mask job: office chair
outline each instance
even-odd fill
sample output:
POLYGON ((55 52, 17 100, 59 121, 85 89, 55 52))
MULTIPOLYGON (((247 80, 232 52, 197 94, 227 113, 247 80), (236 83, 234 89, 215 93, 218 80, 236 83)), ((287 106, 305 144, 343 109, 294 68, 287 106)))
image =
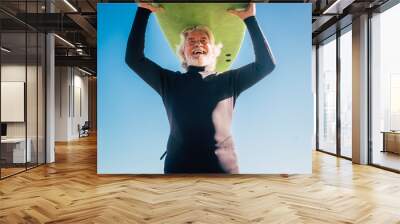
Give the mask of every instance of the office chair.
POLYGON ((89 126, 89 121, 85 121, 84 125, 80 127, 80 125, 78 125, 79 133, 79 138, 82 137, 87 137, 89 134, 90 124, 89 126))

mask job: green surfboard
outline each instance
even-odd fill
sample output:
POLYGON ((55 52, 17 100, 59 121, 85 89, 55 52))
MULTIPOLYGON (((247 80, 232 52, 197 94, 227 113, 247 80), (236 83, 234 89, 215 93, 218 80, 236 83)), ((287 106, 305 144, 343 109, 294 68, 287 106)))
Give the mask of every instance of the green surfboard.
POLYGON ((240 18, 226 11, 229 9, 244 9, 247 5, 247 3, 161 3, 165 10, 162 12, 156 13, 157 20, 168 42, 171 49, 176 53, 180 40, 180 33, 186 28, 198 25, 203 25, 208 27, 213 33, 215 38, 216 44, 222 43, 223 47, 217 61, 216 72, 222 72, 228 70, 235 59, 239 51, 244 38, 245 30, 245 25, 240 18))

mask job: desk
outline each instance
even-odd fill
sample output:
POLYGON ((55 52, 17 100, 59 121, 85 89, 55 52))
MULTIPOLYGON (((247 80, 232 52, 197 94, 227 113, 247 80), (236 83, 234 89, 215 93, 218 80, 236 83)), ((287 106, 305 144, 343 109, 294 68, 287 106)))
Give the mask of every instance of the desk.
POLYGON ((391 152, 393 153, 400 154, 400 132, 397 132, 388 131, 384 132, 380 132, 383 133, 383 151, 381 152, 391 152))
POLYGON ((31 140, 29 137, 27 140, 28 143, 25 152, 25 138, 7 138, 5 139, 1 139, 2 150, 1 155, 6 161, 6 162, 13 163, 20 163, 31 162, 31 140))

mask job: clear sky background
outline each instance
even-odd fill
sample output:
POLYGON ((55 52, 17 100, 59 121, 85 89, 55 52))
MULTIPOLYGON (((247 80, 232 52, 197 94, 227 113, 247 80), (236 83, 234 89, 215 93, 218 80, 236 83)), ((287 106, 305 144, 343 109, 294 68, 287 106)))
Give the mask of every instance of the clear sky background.
MULTIPOLYGON (((311 4, 288 3, 276 4, 258 3, 256 17, 260 26, 269 42, 277 63, 275 70, 264 79, 239 96, 235 109, 233 123, 233 134, 241 173, 311 173, 312 161, 313 108, 311 72, 311 4)), ((137 8, 136 4, 98 4, 98 174, 136 174, 163 173, 164 160, 159 160, 160 156, 164 153, 169 133, 169 126, 165 110, 160 96, 135 74, 125 63, 125 53, 127 40, 137 8)), ((151 15, 147 29, 145 53, 147 57, 169 70, 182 70, 178 59, 168 45, 154 15, 151 15)), ((240 67, 254 61, 254 55, 251 41, 247 32, 238 57, 234 62, 232 68, 240 67)))

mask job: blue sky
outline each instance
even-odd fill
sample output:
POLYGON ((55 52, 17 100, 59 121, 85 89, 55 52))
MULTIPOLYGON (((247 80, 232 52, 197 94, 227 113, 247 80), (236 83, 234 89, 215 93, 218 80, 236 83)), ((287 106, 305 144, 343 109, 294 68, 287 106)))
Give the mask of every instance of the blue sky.
MULTIPOLYGON (((239 161, 241 173, 311 173, 311 157, 313 126, 313 101, 311 87, 311 4, 272 4, 258 3, 256 16, 259 24, 269 42, 277 63, 275 70, 264 79, 238 97, 235 109, 232 129, 239 161)), ((136 10, 136 4, 113 4, 98 4, 98 172, 103 174, 114 173, 163 173, 163 160, 158 160, 165 150, 169 132, 169 125, 163 104, 159 95, 139 78, 125 63, 124 59, 127 40, 136 10)), ((151 15, 147 29, 145 53, 147 57, 169 70, 181 70, 179 61, 168 45, 161 31, 154 15, 151 15)), ((254 55, 251 41, 247 32, 238 56, 231 67, 236 68, 254 61, 254 55)))

